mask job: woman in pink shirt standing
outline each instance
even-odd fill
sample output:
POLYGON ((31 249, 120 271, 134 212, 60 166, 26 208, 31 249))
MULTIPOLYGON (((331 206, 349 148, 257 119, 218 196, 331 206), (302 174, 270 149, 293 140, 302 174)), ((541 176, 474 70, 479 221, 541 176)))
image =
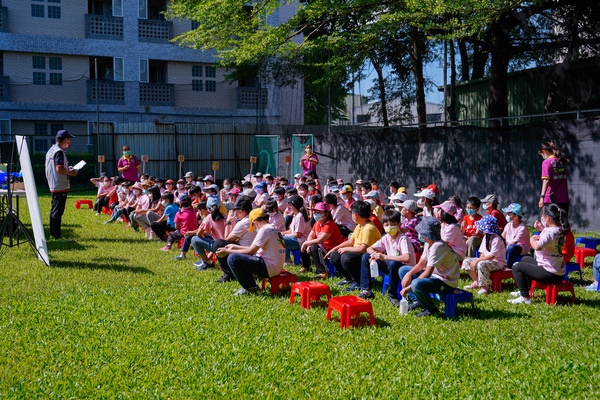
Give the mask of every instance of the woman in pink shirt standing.
POLYGON ((501 236, 502 232, 495 217, 491 215, 486 215, 476 222, 477 229, 484 234, 481 245, 479 249, 479 258, 468 258, 464 260, 461 269, 467 271, 474 282, 470 285, 466 286, 465 289, 473 289, 480 288, 479 294, 483 295, 490 293, 490 272, 504 269, 505 265, 506 246, 504 240, 501 236))
POLYGON ((569 162, 564 153, 559 149, 557 145, 551 142, 543 142, 540 146, 538 152, 544 159, 542 166, 542 186, 539 203, 539 209, 548 204, 553 203, 559 206, 568 216, 570 201, 568 194, 568 190, 567 171, 566 167, 569 162))
POLYGON ((506 242, 507 246, 507 266, 510 270, 515 262, 517 256, 524 256, 528 254, 530 250, 530 236, 528 228, 521 220, 523 215, 522 208, 518 203, 513 203, 501 210, 507 214, 509 221, 505 227, 502 235, 506 242))
POLYGON ((306 154, 300 159, 299 165, 303 170, 303 176, 307 176, 311 171, 316 173, 316 167, 319 163, 318 157, 312 152, 312 146, 309 144, 307 144, 304 149, 306 154))

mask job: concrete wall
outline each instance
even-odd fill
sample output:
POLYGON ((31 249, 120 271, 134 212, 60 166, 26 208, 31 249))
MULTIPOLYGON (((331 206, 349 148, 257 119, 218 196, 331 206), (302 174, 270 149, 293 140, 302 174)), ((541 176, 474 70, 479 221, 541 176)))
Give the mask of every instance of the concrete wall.
POLYGON ((210 66, 210 64, 174 62, 169 62, 168 67, 168 83, 174 84, 175 107, 202 108, 232 108, 236 103, 236 92, 237 84, 226 82, 224 76, 225 72, 225 68, 217 68, 216 73, 216 78, 206 78, 205 73, 205 66, 210 66), (204 84, 207 80, 216 82, 216 92, 207 92, 204 87, 202 91, 192 91, 192 80, 202 80, 204 84), (202 66, 203 73, 203 77, 192 77, 192 66, 197 65, 202 66))
POLYGON ((9 8, 9 26, 8 31, 12 33, 20 33, 34 35, 42 35, 85 38, 85 15, 88 11, 88 0, 65 0, 59 3, 38 2, 19 0, 3 0, 2 5, 9 8), (48 6, 57 6, 61 8, 61 19, 56 19, 48 18, 48 6), (36 17, 31 17, 31 4, 36 5, 40 5, 44 7, 44 18, 36 17))
MULTIPOLYGON (((51 125, 58 122, 52 121, 27 121, 13 120, 11 124, 11 130, 14 135, 22 135, 27 136, 29 140, 28 144, 31 152, 35 152, 34 143, 35 139, 46 139, 48 145, 52 145, 55 140, 56 132, 51 132, 51 125), (47 124, 48 130, 48 136, 34 136, 36 123, 43 123, 47 124)), ((71 140, 71 146, 68 151, 72 153, 84 153, 88 151, 87 123, 85 123, 74 121, 61 121, 65 129, 75 136, 75 138, 71 140)), ((48 147, 44 152, 48 150, 49 146, 48 147)))

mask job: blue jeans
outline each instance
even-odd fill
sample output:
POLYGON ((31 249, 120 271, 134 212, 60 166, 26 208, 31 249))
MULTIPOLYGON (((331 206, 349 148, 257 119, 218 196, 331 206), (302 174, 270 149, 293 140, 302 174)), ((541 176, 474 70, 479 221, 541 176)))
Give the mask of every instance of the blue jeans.
MULTIPOLYGON (((410 271, 413 267, 409 266, 406 265, 399 269, 398 273, 399 279, 398 287, 399 285, 401 288, 401 283, 403 279, 410 271)), ((413 292, 409 292, 408 297, 412 302, 416 301, 417 299, 414 293, 413 292)), ((411 281, 413 281, 419 277, 419 274, 413 274, 411 277, 411 281)))
MULTIPOLYGON (((400 262, 396 261, 385 261, 377 260, 378 270, 390 277, 388 296, 393 298, 397 298, 398 285, 399 281, 397 271, 404 265, 400 262)), ((370 254, 366 253, 362 255, 361 261, 360 284, 360 288, 364 290, 371 290, 372 281, 370 273, 370 254)))
POLYGON ((594 259, 593 264, 593 274, 594 278, 596 281, 600 281, 600 254, 597 254, 594 259))
POLYGON ((446 284, 441 280, 436 278, 418 278, 412 281, 411 286, 412 291, 423 308, 431 312, 437 312, 438 310, 430 296, 431 293, 447 294, 452 293, 456 288, 450 286, 446 284))
POLYGON ((215 252, 215 250, 213 246, 215 242, 210 235, 202 237, 194 236, 191 241, 191 244, 198 255, 202 254, 206 251, 215 252))
POLYGON ((234 276, 243 288, 248 290, 257 286, 253 275, 265 278, 269 278, 269 274, 265 263, 263 259, 259 257, 236 253, 232 253, 227 257, 227 262, 234 276))
MULTIPOLYGON (((291 260, 290 255, 292 250, 300 250, 301 246, 300 242, 299 242, 298 238, 294 237, 287 236, 283 236, 285 244, 286 250, 286 262, 289 262, 291 260)), ((302 252, 301 255, 302 263, 302 267, 306 269, 310 269, 311 262, 310 259, 310 252, 302 252)))
POLYGON ((506 258, 507 262, 506 267, 510 269, 512 269, 513 264, 515 263, 516 257, 521 255, 522 249, 523 248, 519 245, 512 244, 507 247, 506 252, 506 258))

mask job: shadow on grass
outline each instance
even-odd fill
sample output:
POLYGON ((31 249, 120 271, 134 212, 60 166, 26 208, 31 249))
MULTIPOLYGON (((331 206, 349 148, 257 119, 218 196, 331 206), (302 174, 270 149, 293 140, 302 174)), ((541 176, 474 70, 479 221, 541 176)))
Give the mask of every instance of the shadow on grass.
MULTIPOLYGON (((51 260, 51 266, 57 268, 87 269, 94 270, 103 270, 119 272, 125 272, 142 273, 154 275, 154 272, 144 267, 125 266, 121 265, 106 263, 106 259, 103 259, 102 262, 93 262, 97 260, 95 260, 82 262, 51 260)), ((114 259, 120 262, 123 260, 118 259, 114 259)))
POLYGON ((69 240, 66 242, 48 241, 47 244, 48 250, 86 250, 88 246, 85 246, 74 240, 69 240))
POLYGON ((148 240, 148 239, 143 237, 137 238, 124 238, 121 237, 117 238, 93 238, 94 242, 117 242, 121 243, 125 242, 136 243, 153 243, 153 242, 148 240))

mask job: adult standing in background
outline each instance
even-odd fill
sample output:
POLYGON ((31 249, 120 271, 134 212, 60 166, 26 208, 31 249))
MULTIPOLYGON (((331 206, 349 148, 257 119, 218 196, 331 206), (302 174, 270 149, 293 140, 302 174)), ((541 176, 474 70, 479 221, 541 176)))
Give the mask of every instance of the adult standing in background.
POLYGON ((141 165, 139 160, 136 156, 132 155, 129 146, 126 145, 122 147, 123 156, 118 160, 118 171, 122 173, 122 178, 133 183, 138 181, 138 173, 141 174, 141 165))
POLYGON ((52 196, 50 216, 50 233, 53 238, 57 240, 65 241, 61 236, 61 228, 62 216, 64 212, 68 193, 70 189, 70 176, 76 176, 78 172, 68 165, 68 161, 64 149, 70 147, 70 139, 74 137, 66 130, 59 130, 56 136, 56 142, 49 150, 46 155, 45 167, 47 179, 52 196))
POLYGON ((307 144, 304 149, 306 154, 300 159, 299 165, 303 170, 303 176, 307 176, 311 171, 316 173, 316 167, 319 163, 318 157, 312 152, 312 146, 309 144, 307 144))
POLYGON ((562 150, 559 149, 557 145, 551 142, 543 142, 539 147, 538 154, 544 158, 542 165, 542 186, 539 203, 540 210, 545 205, 552 203, 556 204, 568 214, 570 202, 568 194, 568 187, 566 166, 569 162, 562 150))

